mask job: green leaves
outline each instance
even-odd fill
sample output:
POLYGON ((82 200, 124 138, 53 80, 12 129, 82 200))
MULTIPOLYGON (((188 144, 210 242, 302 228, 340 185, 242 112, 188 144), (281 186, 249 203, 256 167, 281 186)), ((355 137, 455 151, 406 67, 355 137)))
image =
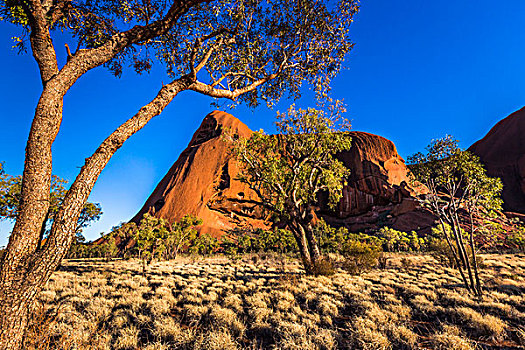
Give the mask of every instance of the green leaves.
POLYGON ((500 195, 502 188, 502 183, 500 179, 487 176, 486 172, 478 157, 469 152, 460 149, 457 140, 450 136, 432 141, 427 148, 427 154, 418 153, 408 158, 409 166, 415 179, 429 188, 427 204, 437 206, 440 202, 444 205, 452 199, 457 208, 464 207, 479 214, 488 215, 496 210, 501 210, 502 201, 500 195), (441 191, 448 199, 438 195, 441 191))
MULTIPOLYGON (((128 66, 139 73, 149 71, 156 61, 164 65, 168 74, 174 79, 187 76, 211 88, 228 92, 241 91, 232 103, 245 103, 250 106, 256 106, 262 102, 271 106, 285 94, 291 98, 298 98, 306 81, 320 97, 326 97, 330 87, 330 81, 340 70, 345 57, 353 45, 349 38, 349 28, 358 9, 358 0, 236 0, 186 1, 188 8, 179 18, 168 25, 164 21, 169 18, 174 1, 154 0, 149 1, 135 0, 73 0, 67 2, 57 1, 45 9, 48 28, 65 32, 77 42, 69 45, 78 49, 97 48, 111 41, 137 25, 146 26, 156 24, 166 29, 155 34, 153 29, 132 45, 126 45, 108 62, 104 64, 114 75, 120 76, 128 66)), ((21 0, 0 0, 0 18, 22 27, 23 33, 15 44, 22 51, 30 28, 29 18, 35 14, 35 9, 21 0)))
POLYGON ((157 258, 166 258, 168 259, 175 258, 180 251, 186 246, 193 245, 199 239, 196 227, 202 224, 202 220, 190 215, 184 216, 181 220, 170 225, 166 220, 154 217, 147 213, 143 217, 138 226, 134 232, 134 238, 136 243, 134 250, 138 251, 139 255, 148 259, 157 258))
POLYGON ((266 135, 262 131, 253 133, 251 139, 231 138, 234 144, 233 152, 242 164, 239 178, 257 192, 266 208, 284 219, 294 217, 302 220, 306 220, 308 210, 317 203, 320 192, 328 193, 330 206, 337 204, 340 198, 344 179, 349 173, 342 163, 334 158, 335 153, 351 148, 351 139, 348 134, 349 122, 340 116, 341 110, 323 111, 310 108, 303 110, 291 106, 287 113, 278 113, 276 123, 279 135, 266 135))
MULTIPOLYGON (((15 220, 18 214, 20 205, 22 178, 21 176, 13 176, 6 174, 3 168, 3 163, 0 163, 0 220, 15 220)), ((62 203, 67 191, 65 187, 67 181, 55 175, 52 175, 49 201, 50 203, 47 218, 46 226, 50 226, 62 203)), ((82 230, 93 222, 99 220, 102 214, 102 210, 100 204, 87 202, 84 207, 77 222, 76 231, 77 235, 81 234, 82 230)))

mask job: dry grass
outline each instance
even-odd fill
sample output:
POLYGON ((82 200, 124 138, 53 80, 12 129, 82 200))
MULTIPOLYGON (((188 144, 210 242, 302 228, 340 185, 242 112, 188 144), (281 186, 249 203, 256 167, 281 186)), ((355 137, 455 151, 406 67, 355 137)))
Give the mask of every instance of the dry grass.
POLYGON ((485 255, 482 275, 488 290, 482 300, 474 299, 461 288, 461 281, 455 271, 441 266, 430 256, 391 255, 388 268, 353 277, 339 269, 331 277, 305 277, 297 261, 288 261, 285 267, 269 258, 263 261, 251 257, 235 262, 222 258, 198 259, 183 258, 150 266, 146 277, 142 276, 140 261, 67 261, 54 275, 40 295, 38 306, 33 314, 37 324, 27 335, 26 349, 298 349, 488 349, 500 346, 517 349, 525 347, 525 255, 485 255), (403 267, 409 259, 410 269, 403 267))

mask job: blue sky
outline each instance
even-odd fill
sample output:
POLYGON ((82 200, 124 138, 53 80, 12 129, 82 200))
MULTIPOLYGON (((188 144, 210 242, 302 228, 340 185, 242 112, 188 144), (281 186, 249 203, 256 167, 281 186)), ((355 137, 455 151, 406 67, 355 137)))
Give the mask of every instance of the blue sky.
MULTIPOLYGON (((347 56, 344 71, 334 80, 332 97, 345 100, 354 129, 378 134, 393 140, 403 158, 423 149, 431 139, 453 134, 465 148, 482 137, 496 122, 525 105, 525 0, 490 1, 486 0, 427 1, 419 0, 362 0, 361 9, 350 32, 356 48, 347 56)), ((101 203, 104 213, 103 218, 84 233, 90 241, 120 222, 128 220, 139 210, 151 192, 187 144, 205 115, 214 109, 210 105, 211 99, 194 93, 186 92, 180 94, 163 113, 127 142, 117 153, 103 172, 89 200, 101 203)), ((168 80, 158 65, 151 74, 139 76, 128 70, 121 79, 113 78, 103 67, 92 71, 77 82, 65 98, 64 121, 53 148, 54 173, 72 182, 84 161, 110 132, 154 97, 162 82, 168 80)), ((31 54, 21 55, 11 48, 11 37, 17 35, 16 28, 0 22, 0 106, 0 160, 5 161, 6 169, 10 174, 21 174, 23 167, 24 149, 32 117, 41 88, 36 67, 31 54)), ((253 129, 263 129, 272 133, 275 110, 285 111, 291 101, 283 100, 273 111, 263 106, 253 110, 241 107, 231 112, 253 129)), ((0 245, 6 245, 11 225, 5 222, 0 225, 0 245)), ((313 95, 306 90, 303 98, 295 103, 299 106, 314 106, 313 95)), ((57 42, 61 63, 64 59, 63 42, 57 42)))

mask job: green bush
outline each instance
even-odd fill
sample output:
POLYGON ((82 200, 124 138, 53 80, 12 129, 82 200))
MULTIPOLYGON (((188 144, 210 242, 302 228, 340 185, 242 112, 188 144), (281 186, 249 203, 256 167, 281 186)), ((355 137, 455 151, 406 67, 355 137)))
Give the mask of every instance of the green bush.
POLYGON ((378 265, 378 260, 382 255, 382 250, 380 245, 354 240, 349 240, 343 245, 342 255, 346 258, 343 264, 343 268, 351 274, 360 274, 374 268, 378 265))
POLYGON ((223 250, 231 250, 232 241, 236 242, 238 253, 248 253, 271 252, 284 254, 297 252, 297 244, 293 234, 289 231, 284 229, 274 228, 276 229, 266 231, 261 229, 249 230, 236 229, 229 232, 229 239, 225 241, 223 250))
POLYGON ((521 226, 518 226, 506 236, 506 245, 510 248, 514 250, 517 250, 522 252, 525 251, 525 227, 521 226))
POLYGON ((377 231, 374 235, 381 240, 384 251, 393 252, 399 252, 420 251, 425 245, 425 239, 419 237, 415 231, 411 231, 410 233, 405 232, 396 230, 388 227, 384 227, 377 231))
POLYGON ((198 254, 207 256, 210 255, 218 250, 220 245, 218 239, 208 234, 201 234, 191 242, 191 244, 189 248, 189 252, 194 254, 198 254))

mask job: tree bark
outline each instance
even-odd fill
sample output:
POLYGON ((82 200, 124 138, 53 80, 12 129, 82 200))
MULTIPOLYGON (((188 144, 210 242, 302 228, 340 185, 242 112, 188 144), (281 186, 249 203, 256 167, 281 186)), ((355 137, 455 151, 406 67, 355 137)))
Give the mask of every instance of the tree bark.
POLYGON ((311 224, 307 224, 304 228, 305 233, 308 244, 309 249, 312 262, 313 267, 314 266, 321 260, 321 256, 317 241, 317 240, 313 231, 313 228, 311 224))
POLYGON ((311 274, 313 270, 313 265, 311 256, 305 234, 304 230, 301 225, 297 224, 297 223, 289 224, 297 243, 303 264, 306 274, 311 274))
MULTIPOLYGON (((35 192, 41 195, 31 202, 27 201, 22 203, 26 210, 18 218, 8 244, 0 269, 0 349, 19 349, 27 321, 27 310, 38 293, 66 255, 74 238, 78 218, 99 175, 112 156, 128 138, 147 124, 151 119, 162 111, 180 91, 187 88, 189 81, 184 77, 170 84, 163 86, 154 100, 147 105, 109 136, 91 157, 87 159, 75 181, 67 192, 62 205, 53 222, 50 234, 41 250, 37 250, 39 234, 49 206, 44 194, 49 192, 51 175, 50 160, 46 163, 41 160, 36 170, 26 165, 28 172, 27 178, 36 180, 33 185, 39 191, 31 191, 31 187, 25 187, 30 199, 36 196, 35 192), (43 218, 35 225, 37 214, 43 218), (27 209, 29 204, 33 206, 32 210, 27 209), (14 335, 13 329, 18 329, 14 335), (49 178, 49 183, 44 182, 49 178)), ((51 136, 44 134, 49 140, 51 136)), ((28 148, 32 145, 28 141, 28 148)), ((48 145, 51 147, 52 139, 48 145)))

